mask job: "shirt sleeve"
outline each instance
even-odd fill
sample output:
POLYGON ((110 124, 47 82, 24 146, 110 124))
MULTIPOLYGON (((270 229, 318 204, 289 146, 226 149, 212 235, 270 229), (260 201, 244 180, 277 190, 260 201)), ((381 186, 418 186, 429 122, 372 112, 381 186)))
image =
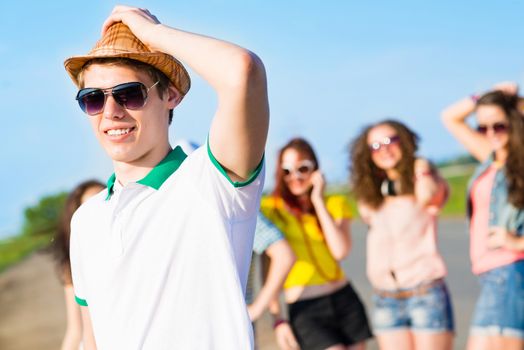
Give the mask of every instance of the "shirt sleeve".
POLYGON ((328 210, 334 219, 352 219, 352 214, 351 209, 347 197, 342 195, 336 195, 328 198, 326 204, 328 210))
POLYGON ((240 182, 232 181, 227 172, 214 156, 207 142, 206 144, 193 152, 186 159, 182 169, 191 183, 196 186, 196 190, 202 200, 202 204, 210 206, 213 212, 220 216, 230 243, 241 282, 244 289, 247 282, 248 271, 252 253, 257 214, 259 210, 261 194, 264 182, 264 160, 256 167, 246 181, 240 182))
POLYGON ((257 221, 254 240, 253 251, 258 254, 262 254, 265 250, 273 244, 285 238, 284 237, 280 230, 261 214, 257 215, 257 221))
POLYGON ((87 298, 85 292, 84 280, 82 276, 81 250, 80 237, 79 233, 77 229, 77 218, 74 214, 71 224, 70 251, 71 272, 74 292, 76 302, 81 306, 88 306, 87 298))
POLYGON ((212 205, 219 210, 222 217, 232 223, 247 220, 254 220, 257 214, 259 209, 261 193, 264 181, 264 160, 262 159, 258 166, 254 170, 249 178, 241 182, 232 181, 227 172, 214 156, 207 142, 201 147, 188 156, 188 158, 183 162, 187 162, 186 169, 191 172, 195 182, 203 196, 212 205))

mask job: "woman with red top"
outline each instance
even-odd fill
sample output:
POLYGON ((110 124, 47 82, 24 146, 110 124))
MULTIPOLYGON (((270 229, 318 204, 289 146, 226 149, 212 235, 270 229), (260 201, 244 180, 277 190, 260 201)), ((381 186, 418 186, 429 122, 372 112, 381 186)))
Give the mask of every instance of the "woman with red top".
POLYGON ((293 139, 281 149, 278 159, 276 174, 276 186, 272 195, 263 199, 261 205, 261 211, 284 235, 296 256, 296 260, 284 284, 284 294, 289 312, 289 323, 279 317, 278 302, 269 309, 276 316, 275 329, 279 346, 283 349, 324 350, 364 349, 366 341, 371 335, 363 305, 341 268, 339 262, 348 255, 351 247, 350 228, 350 213, 346 198, 342 196, 324 197, 325 180, 320 170, 317 158, 310 144, 302 138, 293 139))
POLYGON ((451 349, 454 329, 450 297, 444 280, 446 269, 443 260, 438 251, 436 239, 437 215, 447 196, 447 185, 428 161, 417 157, 418 136, 402 123, 392 120, 386 120, 365 128, 352 144, 351 155, 353 191, 357 199, 361 217, 369 226, 367 237, 367 275, 374 289, 373 301, 374 307, 372 320, 375 334, 381 349, 436 349, 451 349))
POLYGON ((468 190, 468 215, 470 226, 470 252, 473 273, 479 276, 481 290, 474 313, 468 341, 468 350, 497 349, 524 349, 524 153, 524 117, 518 110, 517 84, 511 83, 501 83, 485 95, 464 98, 444 110, 442 116, 443 123, 453 135, 481 164, 472 177, 468 190), (477 127, 473 129, 467 122, 467 118, 475 112, 477 127))

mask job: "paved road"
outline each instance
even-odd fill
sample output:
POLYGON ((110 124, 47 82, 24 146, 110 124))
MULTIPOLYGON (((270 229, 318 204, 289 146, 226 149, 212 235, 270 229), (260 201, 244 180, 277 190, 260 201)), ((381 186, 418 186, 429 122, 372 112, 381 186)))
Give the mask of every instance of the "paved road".
POLYGON ((62 288, 57 279, 52 262, 48 255, 36 253, 17 265, 9 269, 0 275, 0 350, 55 350, 60 348, 61 338, 65 330, 65 308, 62 288))
MULTIPOLYGON (((479 290, 476 279, 470 271, 469 252, 469 238, 467 232, 466 221, 458 219, 448 219, 441 222, 439 228, 439 245, 441 252, 448 267, 447 283, 452 295, 452 300, 454 308, 456 327, 456 335, 454 345, 454 349, 465 349, 470 319, 479 290)), ((343 264, 344 269, 366 305, 368 310, 371 310, 371 296, 372 290, 365 276, 365 239, 366 227, 360 222, 355 222, 352 227, 353 237, 353 248, 349 257, 343 264)), ((258 323, 258 327, 263 329, 261 337, 265 342, 260 350, 269 350, 278 349, 269 335, 269 321, 267 318, 258 323)), ((368 349, 378 349, 377 344, 373 341, 368 344, 368 349)))
MULTIPOLYGON (((60 340, 65 328, 65 321, 62 289, 59 284, 49 257, 41 254, 35 254, 0 275, 0 350, 54 350, 59 348, 60 340)), ((457 325, 457 335, 454 349, 464 349, 466 340, 469 320, 478 291, 476 280, 469 271, 468 238, 464 220, 447 220, 442 222, 440 229, 440 246, 449 270, 448 284, 451 290, 455 309, 455 318, 457 325)), ((365 226, 357 222, 353 226, 354 247, 349 259, 343 263, 344 268, 369 309, 370 305, 371 289, 365 277, 365 226)), ((257 334, 260 350, 268 350, 277 349, 274 343, 269 321, 267 317, 257 323, 257 334)), ((371 342, 367 349, 376 349, 376 343, 371 342)))

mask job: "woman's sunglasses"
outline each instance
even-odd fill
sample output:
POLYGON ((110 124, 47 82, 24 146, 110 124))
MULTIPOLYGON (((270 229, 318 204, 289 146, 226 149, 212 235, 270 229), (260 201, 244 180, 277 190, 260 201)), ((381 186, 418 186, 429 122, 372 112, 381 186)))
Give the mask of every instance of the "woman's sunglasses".
POLYGON ((371 152, 377 152, 381 150, 381 149, 385 147, 386 148, 392 145, 397 145, 400 141, 400 137, 397 135, 396 135, 389 137, 385 137, 382 141, 378 141, 374 142, 369 145, 368 145, 371 152))
POLYGON ((78 91, 76 98, 82 110, 89 115, 95 115, 102 112, 106 103, 107 95, 111 94, 115 101, 121 106, 130 110, 137 110, 143 107, 146 103, 149 90, 158 84, 159 80, 148 89, 142 82, 132 82, 120 84, 113 87, 104 89, 96 88, 85 88, 78 91))
POLYGON ((299 163, 297 167, 294 167, 290 165, 285 165, 287 164, 282 165, 282 172, 283 170, 284 177, 288 177, 293 174, 294 175, 298 178, 302 178, 306 175, 310 173, 314 170, 315 166, 314 162, 310 160, 304 160, 299 163))
POLYGON ((490 129, 495 133, 495 134, 508 132, 509 125, 505 123, 499 122, 491 125, 481 124, 480 123, 477 127, 477 131, 482 134, 487 134, 489 128, 490 129))

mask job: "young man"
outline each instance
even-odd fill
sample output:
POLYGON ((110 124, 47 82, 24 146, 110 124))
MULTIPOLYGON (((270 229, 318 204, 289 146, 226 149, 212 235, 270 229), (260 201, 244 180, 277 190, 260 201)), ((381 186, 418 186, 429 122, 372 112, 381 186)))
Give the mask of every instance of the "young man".
POLYGON ((113 161, 115 172, 108 182, 108 188, 83 205, 75 214, 72 221, 71 254, 73 281, 76 298, 82 309, 86 335, 92 327, 95 339, 85 336, 85 349, 246 349, 254 347, 251 326, 243 299, 263 178, 263 156, 269 117, 265 74, 262 62, 252 53, 230 43, 164 26, 146 10, 117 5, 104 24, 101 39, 88 55, 72 57, 65 62, 66 69, 79 89, 77 99, 88 118, 101 145, 113 161), (189 76, 180 61, 184 62, 212 86, 218 95, 218 106, 209 132, 208 143, 187 157, 180 148, 171 149, 168 139, 168 128, 172 112, 190 88, 189 76))

